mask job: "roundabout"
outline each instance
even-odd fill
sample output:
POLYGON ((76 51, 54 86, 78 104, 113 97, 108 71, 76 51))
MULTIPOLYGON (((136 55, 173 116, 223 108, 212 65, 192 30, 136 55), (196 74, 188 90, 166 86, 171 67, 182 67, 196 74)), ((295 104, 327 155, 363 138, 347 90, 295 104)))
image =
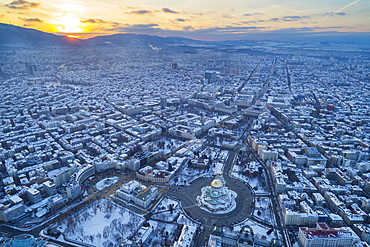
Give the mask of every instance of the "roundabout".
POLYGON ((183 210, 189 217, 198 222, 204 227, 209 228, 216 226, 220 227, 239 223, 250 217, 252 215, 254 206, 253 199, 253 194, 249 186, 238 180, 227 176, 225 176, 225 180, 227 183, 229 189, 236 195, 231 198, 235 201, 231 206, 230 204, 228 210, 222 210, 213 212, 207 208, 199 204, 199 197, 201 197, 202 190, 208 186, 216 183, 213 178, 199 178, 195 180, 188 187, 177 187, 176 191, 170 191, 167 193, 181 201, 181 205, 183 210))
POLYGON ((216 214, 224 214, 232 211, 236 206, 235 199, 237 195, 235 192, 227 188, 224 180, 221 171, 219 171, 214 179, 211 184, 201 189, 201 195, 197 197, 198 205, 204 210, 211 213, 216 214))

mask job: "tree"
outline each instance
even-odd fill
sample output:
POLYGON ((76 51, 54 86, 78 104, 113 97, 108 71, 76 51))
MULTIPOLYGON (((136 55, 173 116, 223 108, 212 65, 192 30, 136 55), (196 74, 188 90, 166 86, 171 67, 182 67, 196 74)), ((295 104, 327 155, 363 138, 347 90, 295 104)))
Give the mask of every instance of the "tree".
POLYGON ((192 162, 189 158, 188 165, 188 167, 192 167, 192 162))
POLYGON ((170 172, 174 170, 170 161, 168 164, 168 171, 170 172))
POLYGON ((108 238, 110 234, 110 231, 109 226, 105 226, 103 230, 103 238, 108 238))

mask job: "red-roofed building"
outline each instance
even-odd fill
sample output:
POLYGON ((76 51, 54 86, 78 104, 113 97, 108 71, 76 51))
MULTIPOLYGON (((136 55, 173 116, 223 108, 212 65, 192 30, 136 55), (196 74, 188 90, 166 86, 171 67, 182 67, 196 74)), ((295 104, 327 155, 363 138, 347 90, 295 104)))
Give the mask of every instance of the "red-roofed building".
POLYGON ((354 231, 347 227, 337 228, 330 228, 324 223, 318 223, 316 228, 312 228, 302 227, 299 228, 298 240, 301 247, 350 247, 355 246, 355 243, 360 242, 360 238, 356 235, 354 231))

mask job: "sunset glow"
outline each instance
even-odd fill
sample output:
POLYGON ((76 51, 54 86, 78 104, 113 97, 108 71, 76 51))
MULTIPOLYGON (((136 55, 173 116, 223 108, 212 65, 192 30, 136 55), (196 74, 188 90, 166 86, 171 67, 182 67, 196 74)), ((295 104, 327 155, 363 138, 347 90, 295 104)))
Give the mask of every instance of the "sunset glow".
POLYGON ((69 34, 71 35, 67 35, 67 37, 73 39, 77 39, 81 37, 82 36, 73 35, 69 34))
POLYGON ((260 36, 281 37, 283 33, 290 35, 301 34, 316 35, 337 33, 344 34, 356 33, 369 34, 370 28, 370 2, 365 0, 345 1, 330 0, 326 1, 299 1, 265 0, 256 2, 251 0, 236 0, 229 2, 222 0, 189 1, 185 2, 176 0, 169 2, 158 0, 154 1, 144 0, 139 2, 130 0, 124 2, 116 0, 105 1, 87 0, 63 1, 47 0, 23 1, 0 0, 0 22, 37 29, 43 31, 64 34, 72 33, 83 38, 118 33, 138 33, 162 36, 178 36, 206 40, 241 39, 260 36))
POLYGON ((67 14, 63 14, 57 21, 53 22, 56 26, 57 30, 62 33, 82 33, 85 31, 85 27, 86 25, 80 22, 80 20, 76 15, 65 13, 67 14))

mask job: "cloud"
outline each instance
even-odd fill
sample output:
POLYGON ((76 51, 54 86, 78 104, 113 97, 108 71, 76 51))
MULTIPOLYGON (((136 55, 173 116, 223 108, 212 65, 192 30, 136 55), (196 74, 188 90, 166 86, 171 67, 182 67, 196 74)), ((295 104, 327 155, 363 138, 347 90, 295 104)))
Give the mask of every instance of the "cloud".
POLYGON ((162 12, 167 13, 175 14, 179 13, 179 12, 172 10, 166 7, 163 7, 161 10, 162 12))
POLYGON ((327 17, 325 18, 339 16, 344 16, 347 14, 344 12, 328 12, 321 15, 327 17))
POLYGON ((301 21, 305 19, 311 19, 311 17, 309 16, 285 16, 281 18, 271 18, 268 20, 260 20, 259 22, 288 22, 297 21, 301 21))
POLYGON ((358 0, 354 1, 341 8, 336 10, 332 12, 328 12, 322 15, 326 17, 323 19, 327 19, 329 17, 334 17, 336 15, 342 16, 347 15, 342 11, 345 9, 349 7, 354 4, 358 3, 361 0, 358 0))
POLYGON ((159 25, 154 23, 151 23, 147 24, 137 24, 131 25, 125 24, 108 29, 104 29, 107 31, 112 31, 120 33, 136 33, 141 34, 160 35, 165 35, 162 33, 164 33, 169 30, 165 30, 158 27, 159 25))
POLYGON ((193 27, 189 25, 190 26, 184 26, 183 29, 185 31, 195 30, 194 29, 193 27))
POLYGON ((170 21, 175 22, 185 22, 190 20, 188 19, 186 19, 178 18, 170 21))
POLYGON ((337 29, 341 29, 344 27, 336 26, 323 27, 319 27, 315 26, 317 27, 306 27, 290 28, 286 28, 278 29, 270 31, 270 32, 275 33, 307 33, 316 32, 319 30, 324 30, 337 29))
POLYGON ((137 24, 128 26, 128 28, 146 28, 155 27, 159 25, 157 24, 152 23, 148 24, 137 24))
POLYGON ((263 13, 245 13, 247 14, 243 14, 243 16, 250 16, 263 15, 263 13))
POLYGON ((106 23, 108 22, 101 19, 95 19, 91 18, 91 19, 82 20, 79 22, 86 23, 92 23, 90 24, 97 23, 106 23))
POLYGON ((226 26, 228 27, 220 27, 216 28, 216 30, 213 29, 212 31, 216 31, 220 33, 249 33, 250 31, 257 30, 262 30, 266 28, 267 27, 246 26, 248 27, 243 26, 241 27, 230 26, 226 26))
POLYGON ((106 29, 106 31, 114 31, 118 33, 133 33, 166 36, 191 38, 201 40, 264 40, 289 41, 338 41, 353 42, 353 37, 356 36, 356 42, 370 42, 370 32, 365 33, 345 32, 340 32, 344 27, 337 26, 321 27, 313 26, 315 27, 305 26, 298 28, 279 29, 271 30, 271 27, 241 26, 231 26, 221 27, 217 26, 208 28, 201 28, 190 26, 185 26, 177 30, 173 30, 162 28, 157 24, 152 23, 150 24, 126 25, 123 24, 111 29, 106 29))
POLYGON ((283 19, 285 21, 298 21, 304 19, 311 19, 311 17, 309 16, 284 16, 283 19))
MULTIPOLYGON (((251 24, 267 22, 269 20, 255 20, 251 21, 245 21, 241 23, 250 24, 251 24)), ((275 19, 274 17, 273 19, 275 19)), ((276 19, 278 19, 277 17, 276 19)))
POLYGON ((25 27, 31 27, 35 26, 35 23, 41 23, 44 22, 40 19, 38 18, 25 18, 17 17, 21 20, 25 22, 23 25, 25 27))
POLYGON ((152 24, 141 24, 122 26, 110 29, 107 31, 112 31, 124 33, 140 33, 153 35, 168 36, 181 36, 186 37, 190 35, 192 36, 213 35, 229 34, 236 33, 236 34, 253 32, 257 30, 264 30, 266 27, 257 27, 253 26, 245 27, 237 27, 233 26, 221 27, 201 28, 197 29, 192 26, 186 26, 182 27, 182 30, 172 30, 160 28, 158 24, 150 23, 152 24))
POLYGON ((23 0, 16 0, 10 3, 5 5, 7 7, 13 9, 27 10, 29 9, 38 7, 40 4, 41 3, 34 2, 30 2, 23 0))
POLYGON ((90 18, 91 19, 80 20, 81 23, 86 23, 96 25, 93 30, 105 30, 105 28, 103 28, 101 24, 111 25, 111 27, 118 27, 122 25, 121 23, 117 22, 108 21, 100 19, 90 18), (98 26, 100 27, 97 27, 98 26))
POLYGON ((38 22, 42 23, 43 21, 38 18, 32 18, 28 19, 22 19, 23 21, 28 22, 38 22))
POLYGON ((232 16, 225 14, 220 17, 225 18, 229 19, 233 17, 232 16))
POLYGON ((152 12, 148 10, 134 10, 130 12, 125 12, 128 14, 143 15, 147 14, 151 14, 152 12))

